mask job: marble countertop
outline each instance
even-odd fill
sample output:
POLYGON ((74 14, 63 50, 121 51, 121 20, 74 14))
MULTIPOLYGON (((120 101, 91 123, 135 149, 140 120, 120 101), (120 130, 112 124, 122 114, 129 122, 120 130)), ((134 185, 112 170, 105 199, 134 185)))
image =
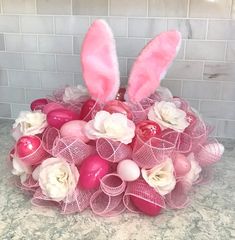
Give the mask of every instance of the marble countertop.
POLYGON ((111 218, 102 218, 96 216, 89 210, 77 215, 62 216, 55 210, 32 206, 28 197, 24 195, 21 191, 12 185, 9 180, 11 175, 6 165, 6 156, 12 142, 11 138, 9 134, 11 122, 7 120, 0 120, 0 156, 1 160, 0 175, 0 239, 16 239, 39 240, 48 239, 67 240, 76 239, 91 240, 89 239, 104 240, 108 239, 117 240, 152 239, 161 240, 188 240, 192 239, 201 240, 226 240, 235 239, 235 140, 221 140, 225 146, 226 150, 222 160, 216 164, 214 178, 212 182, 207 185, 201 186, 196 188, 192 198, 191 206, 185 209, 176 211, 166 211, 157 217, 153 218, 135 214, 127 213, 111 218))

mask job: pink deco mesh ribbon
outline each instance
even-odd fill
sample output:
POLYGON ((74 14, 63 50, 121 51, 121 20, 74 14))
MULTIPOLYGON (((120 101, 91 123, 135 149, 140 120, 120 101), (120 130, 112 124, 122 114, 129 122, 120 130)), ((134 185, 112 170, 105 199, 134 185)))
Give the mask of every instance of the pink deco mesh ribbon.
POLYGON ((153 204, 162 208, 165 208, 165 203, 164 198, 151 187, 144 181, 145 180, 140 179, 133 182, 129 182, 127 186, 127 188, 123 198, 123 202, 125 206, 129 211, 134 212, 139 212, 135 206, 132 203, 130 199, 130 196, 132 196, 145 200, 145 201, 153 204))
POLYGON ((59 130, 58 130, 54 128, 48 128, 43 135, 42 139, 44 147, 49 153, 55 157, 57 157, 65 159, 70 163, 74 163, 76 165, 80 165, 83 160, 94 153, 96 151, 95 150, 94 146, 89 145, 83 142, 79 139, 77 139, 69 137, 61 138, 60 135, 59 130))
POLYGON ((205 167, 210 165, 220 160, 221 156, 222 156, 223 152, 221 152, 221 146, 216 139, 212 138, 213 139, 208 139, 206 143, 202 144, 199 144, 199 147, 196 153, 195 154, 196 160, 199 162, 200 166, 205 167))
POLYGON ((147 117, 147 111, 148 113, 147 109, 146 109, 140 104, 138 104, 128 103, 129 108, 130 107, 132 114, 133 118, 132 121, 136 124, 146 119, 147 117))
POLYGON ((107 160, 107 161, 114 162, 118 162, 120 161, 131 157, 132 151, 131 147, 122 143, 117 141, 113 141, 109 139, 101 138, 96 141, 96 150, 100 157, 107 160))
POLYGON ((93 212, 98 215, 103 216, 115 216, 122 213, 126 209, 122 201, 124 192, 126 187, 126 183, 120 178, 118 174, 112 173, 105 176, 101 179, 101 182, 100 189, 95 192, 92 196, 90 200, 90 206, 93 212))
POLYGON ((159 164, 164 161, 166 157, 171 155, 173 151, 175 146, 174 142, 167 141, 163 139, 157 138, 154 137, 145 142, 139 137, 137 135, 133 150, 132 159, 137 163, 139 167, 148 169, 153 167, 159 164))
POLYGON ((33 179, 32 175, 28 175, 26 180, 23 182, 19 181, 19 179, 18 179, 15 181, 15 185, 22 190, 25 191, 29 193, 34 193, 37 189, 39 186, 38 182, 33 179))
POLYGON ((166 195, 166 202, 168 207, 174 209, 178 209, 185 208, 189 203, 189 199, 188 194, 192 186, 191 184, 186 181, 181 181, 179 180, 176 184, 176 185, 173 191, 166 195))

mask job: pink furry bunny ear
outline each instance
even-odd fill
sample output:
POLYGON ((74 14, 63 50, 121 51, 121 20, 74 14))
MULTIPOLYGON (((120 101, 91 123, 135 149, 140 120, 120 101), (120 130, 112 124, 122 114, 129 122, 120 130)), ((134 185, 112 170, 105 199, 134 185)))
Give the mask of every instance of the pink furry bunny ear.
POLYGON ((101 102, 106 102, 114 99, 118 91, 120 85, 119 70, 118 61, 117 59, 115 43, 112 32, 107 23, 103 20, 96 20, 91 26, 88 31, 85 37, 82 48, 81 53, 81 62, 83 74, 84 79, 89 92, 92 98, 101 102))
POLYGON ((139 56, 135 62, 132 68, 129 79, 127 92, 128 100, 134 102, 139 102, 153 93, 157 88, 160 84, 161 79, 164 78, 168 68, 175 57, 180 47, 181 41, 181 34, 176 31, 171 31, 169 32, 165 32, 159 35, 148 43, 139 56))

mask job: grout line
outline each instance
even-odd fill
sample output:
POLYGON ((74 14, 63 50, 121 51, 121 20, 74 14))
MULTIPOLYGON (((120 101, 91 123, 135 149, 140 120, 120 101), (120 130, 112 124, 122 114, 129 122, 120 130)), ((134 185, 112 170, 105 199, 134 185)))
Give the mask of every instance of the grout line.
POLYGON ((206 31, 205 40, 208 40, 208 36, 209 26, 209 19, 207 19, 206 24, 206 31))

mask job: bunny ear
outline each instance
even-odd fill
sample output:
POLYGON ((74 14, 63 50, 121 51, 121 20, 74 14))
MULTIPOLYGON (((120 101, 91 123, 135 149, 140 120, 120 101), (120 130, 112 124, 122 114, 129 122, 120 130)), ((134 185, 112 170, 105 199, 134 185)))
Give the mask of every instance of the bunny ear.
POLYGON ((135 102, 139 102, 153 93, 157 88, 160 84, 161 79, 164 78, 165 75, 169 66, 177 54, 180 47, 181 41, 181 34, 175 30, 170 32, 166 32, 161 34, 148 43, 139 56, 135 62, 132 68, 129 79, 127 93, 128 100, 135 102))
POLYGON ((84 79, 89 92, 92 98, 101 102, 106 102, 114 99, 118 91, 120 84, 119 69, 116 52, 115 43, 112 32, 107 23, 103 20, 96 20, 91 26, 88 31, 85 37, 82 48, 81 53, 81 62, 83 74, 84 79))

